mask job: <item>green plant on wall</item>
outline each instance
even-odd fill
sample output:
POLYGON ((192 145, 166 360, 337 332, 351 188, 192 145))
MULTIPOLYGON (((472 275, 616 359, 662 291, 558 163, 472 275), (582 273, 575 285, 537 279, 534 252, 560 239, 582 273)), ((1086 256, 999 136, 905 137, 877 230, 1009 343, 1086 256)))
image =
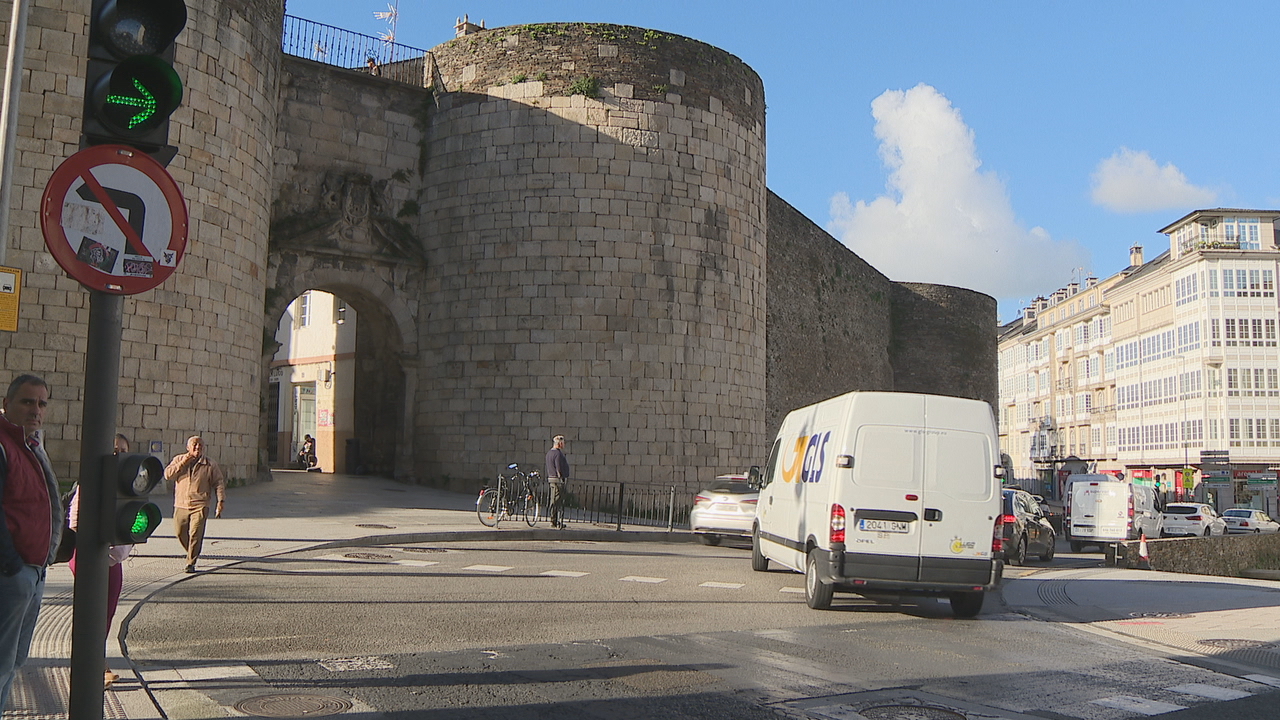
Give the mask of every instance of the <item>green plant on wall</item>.
POLYGON ((411 216, 417 216, 420 211, 420 206, 418 200, 410 199, 405 201, 397 214, 397 218, 401 218, 411 216))
POLYGON ((527 75, 523 73, 520 73, 513 76, 510 80, 511 84, 517 84, 525 82, 527 78, 527 75))
POLYGON ((582 95, 593 98, 598 96, 600 88, 599 80, 593 76, 586 76, 574 80, 568 87, 568 95, 582 95))

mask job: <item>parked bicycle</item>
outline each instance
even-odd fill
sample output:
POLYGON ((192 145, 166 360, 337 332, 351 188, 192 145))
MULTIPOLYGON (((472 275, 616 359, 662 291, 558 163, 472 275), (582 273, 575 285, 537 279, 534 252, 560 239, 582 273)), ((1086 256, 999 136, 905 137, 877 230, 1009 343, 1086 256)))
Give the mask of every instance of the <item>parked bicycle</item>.
POLYGON ((536 470, 526 473, 520 470, 517 463, 512 463, 507 468, 511 473, 507 475, 498 474, 496 485, 483 488, 477 500, 477 514, 482 524, 489 527, 496 527, 501 521, 522 517, 531 528, 544 518, 547 505, 546 496, 541 487, 541 478, 536 470))

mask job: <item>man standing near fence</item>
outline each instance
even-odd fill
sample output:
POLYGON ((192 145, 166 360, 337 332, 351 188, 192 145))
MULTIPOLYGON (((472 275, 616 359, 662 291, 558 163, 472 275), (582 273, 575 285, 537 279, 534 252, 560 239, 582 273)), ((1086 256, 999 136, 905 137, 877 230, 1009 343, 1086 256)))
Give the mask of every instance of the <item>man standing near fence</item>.
POLYGON ((548 479, 550 491, 549 504, 550 519, 553 526, 563 530, 566 526, 563 520, 562 505, 562 494, 564 483, 569 479, 570 469, 568 461, 564 452, 565 440, 564 435, 558 435, 553 438, 553 446, 546 455, 546 475, 548 479))

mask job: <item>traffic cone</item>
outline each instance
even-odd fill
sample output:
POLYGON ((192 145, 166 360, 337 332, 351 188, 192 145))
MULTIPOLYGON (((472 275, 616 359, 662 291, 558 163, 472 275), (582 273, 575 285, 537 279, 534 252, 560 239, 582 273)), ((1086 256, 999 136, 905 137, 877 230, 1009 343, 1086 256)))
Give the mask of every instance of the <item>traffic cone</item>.
POLYGON ((1139 551, 1139 560, 1138 569, 1151 570, 1149 552, 1145 532, 1140 532, 1139 551))

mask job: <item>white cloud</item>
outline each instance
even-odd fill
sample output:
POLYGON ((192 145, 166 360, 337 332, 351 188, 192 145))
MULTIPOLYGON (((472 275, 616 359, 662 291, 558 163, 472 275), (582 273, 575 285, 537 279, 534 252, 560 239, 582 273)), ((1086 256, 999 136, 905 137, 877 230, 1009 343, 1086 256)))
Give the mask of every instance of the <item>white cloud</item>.
POLYGON ((1181 171, 1170 162, 1161 167, 1146 151, 1138 152, 1122 147, 1118 152, 1100 162, 1092 176, 1092 198, 1094 203, 1116 213, 1136 213, 1211 206, 1216 203, 1217 194, 1209 189, 1192 185, 1181 171))
POLYGON ((886 194, 869 202, 852 200, 843 192, 831 198, 832 232, 849 248, 893 280, 938 283, 970 288, 1001 298, 1035 296, 1057 288, 1075 267, 1088 267, 1087 253, 1078 243, 1053 240, 1043 228, 1026 229, 1017 221, 1003 183, 991 172, 981 172, 973 133, 949 100, 932 87, 922 84, 906 91, 886 91, 871 104, 881 156, 889 172, 886 194))

